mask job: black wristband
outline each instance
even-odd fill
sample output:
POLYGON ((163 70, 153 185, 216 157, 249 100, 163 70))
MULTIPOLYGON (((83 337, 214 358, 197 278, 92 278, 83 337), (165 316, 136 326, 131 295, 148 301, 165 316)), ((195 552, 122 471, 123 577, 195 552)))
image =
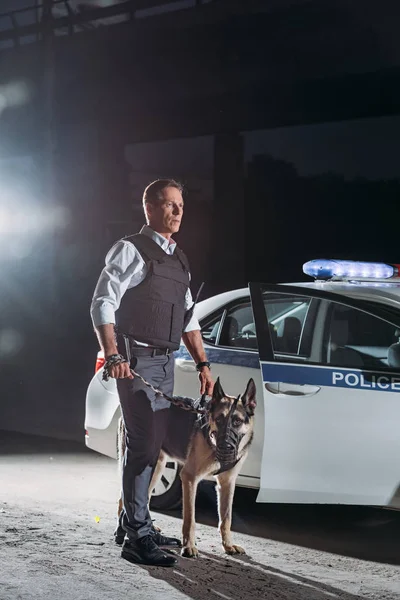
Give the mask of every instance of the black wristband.
POLYGON ((211 371, 211 367, 210 362, 206 361, 202 362, 197 363, 196 368, 199 372, 203 367, 208 367, 211 371))

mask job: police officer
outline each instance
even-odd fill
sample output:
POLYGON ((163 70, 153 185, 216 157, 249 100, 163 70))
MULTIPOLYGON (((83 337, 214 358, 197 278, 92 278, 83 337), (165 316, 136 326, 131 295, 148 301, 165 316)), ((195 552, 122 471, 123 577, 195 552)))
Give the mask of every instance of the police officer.
POLYGON ((148 508, 148 489, 166 431, 170 403, 164 398, 155 394, 130 372, 130 366, 154 386, 169 395, 173 394, 174 364, 173 350, 178 349, 182 338, 199 371, 200 393, 212 394, 213 382, 202 341, 199 324, 193 313, 193 302, 189 287, 190 275, 187 258, 171 237, 179 231, 183 214, 182 186, 174 180, 161 179, 153 182, 144 190, 143 205, 147 224, 139 233, 118 241, 107 254, 105 266, 97 283, 91 307, 91 317, 102 349, 110 367, 110 376, 117 379, 117 386, 126 433, 126 444, 122 480, 123 510, 121 514, 120 525, 125 533, 125 540, 122 547, 122 557, 134 563, 171 566, 177 562, 176 556, 161 550, 160 546, 179 547, 179 539, 163 536, 153 527, 148 508))

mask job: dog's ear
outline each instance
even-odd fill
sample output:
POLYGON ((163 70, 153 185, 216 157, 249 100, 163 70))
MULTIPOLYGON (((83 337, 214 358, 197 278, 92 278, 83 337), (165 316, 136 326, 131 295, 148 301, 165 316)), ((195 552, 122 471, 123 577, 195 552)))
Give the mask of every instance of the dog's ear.
POLYGON ((225 394, 222 388, 219 377, 218 377, 216 381, 214 386, 212 398, 212 402, 213 404, 218 403, 221 399, 225 397, 225 394))
POLYGON ((253 416, 254 414, 257 403, 256 402, 256 387, 254 382, 252 378, 251 378, 248 383, 245 391, 241 398, 244 408, 245 406, 246 411, 249 416, 253 416))

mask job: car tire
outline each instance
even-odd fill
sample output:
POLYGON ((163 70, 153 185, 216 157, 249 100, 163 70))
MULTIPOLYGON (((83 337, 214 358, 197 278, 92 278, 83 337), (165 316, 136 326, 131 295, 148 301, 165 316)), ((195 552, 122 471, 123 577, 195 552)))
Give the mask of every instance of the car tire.
POLYGON ((168 460, 162 476, 151 497, 150 504, 150 510, 171 510, 180 508, 182 501, 182 489, 180 476, 181 466, 176 461, 168 460))

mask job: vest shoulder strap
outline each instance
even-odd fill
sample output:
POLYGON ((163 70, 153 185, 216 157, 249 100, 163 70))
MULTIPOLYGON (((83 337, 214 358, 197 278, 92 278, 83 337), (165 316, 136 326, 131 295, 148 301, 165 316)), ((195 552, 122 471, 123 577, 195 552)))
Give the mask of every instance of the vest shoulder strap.
MULTIPOLYGON (((170 257, 156 242, 146 235, 140 233, 122 238, 134 244, 142 255, 144 259, 148 261, 151 260, 163 261, 166 257, 170 257)), ((187 258, 183 251, 177 246, 175 250, 176 256, 186 271, 190 271, 189 263, 187 258)))
POLYGON ((161 247, 155 242, 150 238, 143 234, 139 233, 127 237, 122 239, 130 242, 135 245, 135 246, 143 256, 146 263, 150 260, 158 260, 156 261, 164 260, 167 255, 161 247))

